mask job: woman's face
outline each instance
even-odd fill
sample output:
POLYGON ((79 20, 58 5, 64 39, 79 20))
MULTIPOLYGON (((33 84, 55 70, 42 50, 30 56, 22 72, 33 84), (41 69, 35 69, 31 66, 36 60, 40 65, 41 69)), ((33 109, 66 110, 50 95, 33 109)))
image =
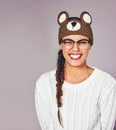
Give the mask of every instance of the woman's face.
POLYGON ((88 37, 80 35, 68 35, 70 36, 66 36, 62 38, 62 43, 61 41, 60 48, 62 49, 63 55, 65 59, 66 63, 65 61, 65 65, 73 66, 76 67, 80 67, 86 65, 86 62, 89 51, 91 47, 91 45, 92 44, 88 43, 89 38, 88 40, 88 37))

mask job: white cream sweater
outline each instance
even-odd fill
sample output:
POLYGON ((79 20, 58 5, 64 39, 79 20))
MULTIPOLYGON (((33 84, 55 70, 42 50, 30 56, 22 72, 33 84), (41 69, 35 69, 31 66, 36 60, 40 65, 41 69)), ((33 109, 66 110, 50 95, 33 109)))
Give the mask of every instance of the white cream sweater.
POLYGON ((116 80, 107 73, 102 71, 98 68, 94 68, 94 71, 90 77, 86 80, 78 84, 72 84, 65 82, 64 81, 63 88, 63 105, 60 110, 62 116, 63 122, 63 127, 61 127, 58 121, 57 114, 56 92, 56 85, 55 74, 56 70, 51 71, 41 75, 39 79, 38 79, 36 83, 35 94, 35 105, 38 119, 42 130, 113 130, 116 118, 116 80))

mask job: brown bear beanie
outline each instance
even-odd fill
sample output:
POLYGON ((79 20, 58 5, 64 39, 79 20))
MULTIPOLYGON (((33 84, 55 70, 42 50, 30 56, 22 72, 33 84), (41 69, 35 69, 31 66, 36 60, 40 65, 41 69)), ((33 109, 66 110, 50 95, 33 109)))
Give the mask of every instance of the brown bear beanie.
POLYGON ((87 12, 82 12, 80 16, 80 18, 76 17, 69 17, 68 13, 65 11, 61 11, 63 12, 60 12, 58 16, 57 21, 60 26, 59 29, 59 33, 58 38, 60 42, 61 38, 62 38, 69 35, 81 35, 86 36, 91 40, 91 44, 93 44, 93 35, 91 27, 92 19, 91 15, 87 12))

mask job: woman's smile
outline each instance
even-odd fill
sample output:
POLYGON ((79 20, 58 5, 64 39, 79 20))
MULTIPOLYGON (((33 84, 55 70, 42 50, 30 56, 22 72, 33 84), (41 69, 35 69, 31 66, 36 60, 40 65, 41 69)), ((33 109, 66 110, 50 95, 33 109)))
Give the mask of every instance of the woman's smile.
POLYGON ((71 53, 69 55, 71 60, 79 60, 82 56, 82 54, 78 54, 77 52, 77 54, 71 53))

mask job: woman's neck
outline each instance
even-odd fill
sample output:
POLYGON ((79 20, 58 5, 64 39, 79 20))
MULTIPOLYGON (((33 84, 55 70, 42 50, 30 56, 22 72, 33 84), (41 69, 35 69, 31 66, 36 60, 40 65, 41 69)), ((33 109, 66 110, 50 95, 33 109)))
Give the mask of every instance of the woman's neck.
POLYGON ((66 81, 73 84, 79 83, 85 80, 92 74, 93 71, 94 70, 86 65, 79 67, 70 66, 66 65, 64 70, 64 74, 65 80, 66 81))

